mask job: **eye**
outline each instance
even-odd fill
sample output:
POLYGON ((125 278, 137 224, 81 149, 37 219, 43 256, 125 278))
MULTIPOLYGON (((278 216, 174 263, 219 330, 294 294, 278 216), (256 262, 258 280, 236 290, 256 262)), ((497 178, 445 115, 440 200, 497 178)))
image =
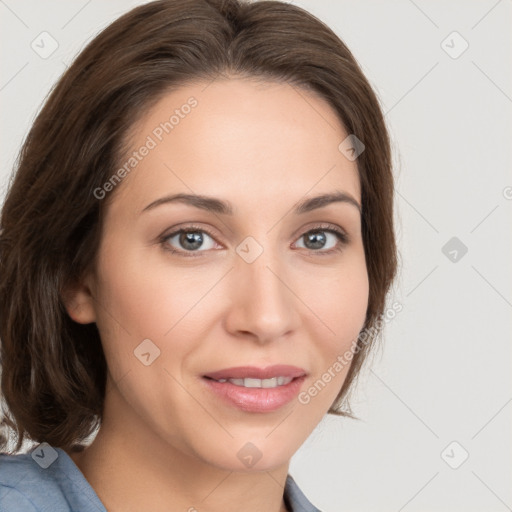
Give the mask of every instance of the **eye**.
MULTIPOLYGON (((211 249, 215 247, 215 242, 213 239, 213 235, 209 234, 205 229, 194 226, 189 226, 191 227, 183 228, 161 238, 160 242, 164 248, 172 253, 185 253, 202 252, 211 249), (172 243, 179 246, 178 249, 172 249, 172 243), (204 244, 209 238, 210 242, 204 244), (202 247, 203 251, 200 250, 202 247)), ((193 254, 182 254, 186 256, 193 256, 193 254)))
MULTIPOLYGON (((161 237, 160 243, 165 250, 178 255, 188 257, 200 256, 201 253, 215 248, 216 244, 214 239, 214 235, 204 228, 197 226, 188 226, 161 237)), ((300 247, 319 255, 328 255, 335 252, 339 252, 349 241, 347 234, 337 226, 332 224, 328 224, 315 227, 301 235, 298 241, 305 240, 305 246, 300 247)))
POLYGON ((305 246, 301 247, 321 255, 332 254, 330 253, 341 251, 344 245, 348 244, 348 236, 336 226, 329 224, 330 225, 316 227, 303 234, 298 241, 305 240, 305 246))

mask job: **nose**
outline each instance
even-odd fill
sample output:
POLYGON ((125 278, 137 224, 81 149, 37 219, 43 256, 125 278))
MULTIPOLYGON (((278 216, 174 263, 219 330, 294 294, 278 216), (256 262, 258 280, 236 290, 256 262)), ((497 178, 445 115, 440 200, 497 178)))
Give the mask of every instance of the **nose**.
POLYGON ((234 269, 230 273, 230 292, 231 300, 228 313, 225 318, 226 328, 229 332, 238 337, 251 338, 262 344, 282 338, 297 329, 300 321, 300 316, 297 307, 300 303, 298 297, 294 294, 290 271, 275 257, 270 257, 270 251, 266 250, 254 261, 250 264, 242 258, 237 258, 234 269))

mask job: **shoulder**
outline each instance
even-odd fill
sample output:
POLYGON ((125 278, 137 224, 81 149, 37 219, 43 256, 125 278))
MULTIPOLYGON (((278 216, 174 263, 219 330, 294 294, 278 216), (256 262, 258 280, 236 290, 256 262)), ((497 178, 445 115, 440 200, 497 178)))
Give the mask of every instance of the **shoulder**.
POLYGON ((290 512, 322 512, 313 505, 303 493, 291 475, 289 473, 286 480, 284 496, 285 502, 290 512))
POLYGON ((59 448, 55 448, 43 442, 29 453, 13 455, 0 454, 0 510, 7 512, 32 512, 63 511, 105 512, 105 509, 83 475, 66 452, 59 448))
POLYGON ((43 474, 39 474, 35 467, 36 464, 29 454, 10 455, 0 454, 0 509, 11 512, 24 511, 30 512, 39 510, 37 504, 34 504, 31 499, 35 489, 42 489, 41 480, 44 480, 43 474))

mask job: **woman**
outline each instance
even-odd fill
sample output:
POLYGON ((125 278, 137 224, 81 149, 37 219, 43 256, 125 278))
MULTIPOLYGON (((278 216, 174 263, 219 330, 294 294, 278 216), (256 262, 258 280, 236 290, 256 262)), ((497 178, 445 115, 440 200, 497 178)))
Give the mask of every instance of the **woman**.
POLYGON ((0 248, 0 337, 2 344, 2 393, 7 409, 3 423, 15 431, 19 450, 24 437, 41 444, 30 453, 0 455, 0 509, 5 510, 177 510, 316 511, 287 472, 291 458, 326 413, 347 416, 347 396, 375 339, 386 296, 396 272, 396 250, 393 229, 393 184, 388 133, 375 95, 349 50, 329 28, 304 10, 286 3, 207 0, 162 0, 137 7, 106 28, 81 53, 60 80, 36 120, 20 153, 19 165, 2 209, 0 248))

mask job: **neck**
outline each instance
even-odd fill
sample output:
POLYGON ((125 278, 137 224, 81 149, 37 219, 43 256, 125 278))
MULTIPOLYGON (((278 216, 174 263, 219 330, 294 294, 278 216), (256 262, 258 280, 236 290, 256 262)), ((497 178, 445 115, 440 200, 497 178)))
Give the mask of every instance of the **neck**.
POLYGON ((135 413, 129 417, 116 415, 115 398, 110 402, 108 409, 115 414, 104 416, 101 427, 92 444, 81 452, 74 452, 69 454, 109 512, 144 510, 172 512, 196 512, 201 510, 229 512, 238 512, 242 509, 246 512, 287 512, 283 499, 284 486, 290 463, 264 471, 239 471, 224 469, 209 463, 189 450, 166 441, 148 429, 147 425, 135 413), (117 417, 122 417, 124 421, 112 421, 117 417))

